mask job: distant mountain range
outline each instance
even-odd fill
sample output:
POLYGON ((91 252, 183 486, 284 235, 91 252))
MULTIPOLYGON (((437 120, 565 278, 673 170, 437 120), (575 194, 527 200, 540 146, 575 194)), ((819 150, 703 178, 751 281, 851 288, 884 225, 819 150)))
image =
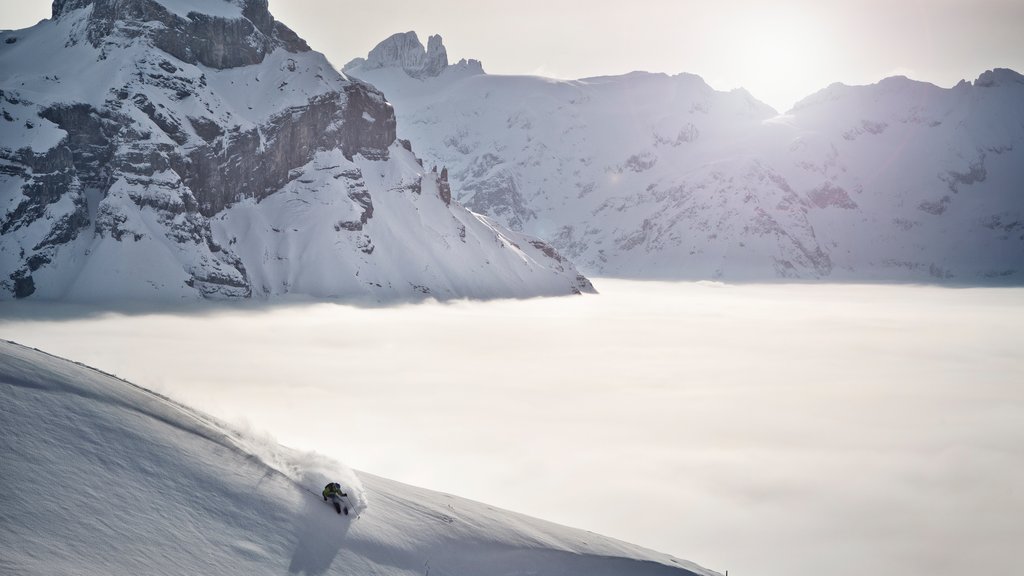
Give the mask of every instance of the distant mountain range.
POLYGON ((592 292, 590 282, 550 246, 471 212, 452 199, 446 172, 423 164, 397 136, 393 110, 377 89, 347 78, 267 11, 267 0, 54 0, 52 18, 26 30, 0 32, 0 297, 84 300, 264 297, 288 293, 379 300, 431 297, 518 297, 592 292))
POLYGON ((426 48, 412 32, 394 35, 344 68, 345 75, 376 85, 395 107, 399 133, 428 164, 447 167, 453 195, 466 206, 516 230, 542 237, 586 273, 633 278, 755 280, 793 279, 988 284, 1024 284, 1024 76, 999 68, 949 90, 897 76, 869 86, 833 85, 805 99, 782 115, 743 90, 715 91, 697 76, 642 73, 568 81, 540 77, 488 75, 479 61, 465 60, 451 66, 440 36, 432 36, 426 48))

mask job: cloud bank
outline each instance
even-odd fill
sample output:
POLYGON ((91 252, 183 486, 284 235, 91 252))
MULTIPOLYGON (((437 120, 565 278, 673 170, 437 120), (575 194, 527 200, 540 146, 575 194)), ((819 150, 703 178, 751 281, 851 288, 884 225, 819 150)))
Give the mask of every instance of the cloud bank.
POLYGON ((316 452, 366 471, 636 542, 731 574, 793 575, 1018 573, 1024 566, 1014 549, 1024 538, 1024 427, 1023 290, 801 285, 743 286, 601 280, 601 296, 483 303, 423 304, 373 310, 311 301, 279 306, 210 306, 175 314, 159 311, 118 314, 51 305, 0 304, 0 336, 98 367, 232 421, 246 420, 292 447, 316 452))

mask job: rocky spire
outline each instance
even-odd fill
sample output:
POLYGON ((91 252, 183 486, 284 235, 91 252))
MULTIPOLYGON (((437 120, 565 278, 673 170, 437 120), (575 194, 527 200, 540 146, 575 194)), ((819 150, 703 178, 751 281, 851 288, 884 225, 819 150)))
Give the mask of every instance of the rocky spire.
POLYGON ((363 68, 369 70, 383 68, 401 68, 412 77, 421 78, 438 76, 448 65, 447 52, 440 35, 429 36, 427 48, 423 45, 414 31, 393 35, 380 43, 371 51, 365 61, 359 60, 358 64, 363 68))
POLYGON ((448 65, 448 59, 447 52, 440 35, 433 35, 428 38, 428 44, 424 60, 423 73, 427 76, 438 76, 448 65))

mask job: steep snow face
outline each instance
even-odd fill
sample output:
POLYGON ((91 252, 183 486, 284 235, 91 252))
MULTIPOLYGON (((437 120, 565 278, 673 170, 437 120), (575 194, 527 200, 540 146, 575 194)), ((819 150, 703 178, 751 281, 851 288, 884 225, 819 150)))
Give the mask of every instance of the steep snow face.
POLYGON ((426 491, 350 470, 315 454, 302 454, 222 425, 214 419, 102 373, 8 342, 0 342, 0 457, 5 467, 0 479, 0 502, 5 513, 0 532, 4 547, 0 572, 21 574, 64 573, 147 574, 360 574, 401 575, 430 572, 455 576, 481 574, 716 575, 691 563, 585 532, 573 530, 450 496, 426 491), (345 485, 355 508, 352 516, 339 516, 319 498, 320 489, 330 479, 345 485))
POLYGON ((452 200, 446 172, 426 171, 406 143, 396 140, 394 111, 375 88, 347 79, 268 12, 266 0, 66 0, 54 2, 54 18, 27 30, 0 32, 0 297, 67 298, 72 300, 237 297, 296 293, 376 299, 433 297, 518 297, 592 292, 591 284, 549 246, 474 215, 452 200))
POLYGON ((779 278, 1020 284, 1024 279, 1024 86, 1018 73, 998 69, 949 90, 897 77, 864 87, 832 86, 781 115, 742 90, 717 92, 696 76, 639 73, 574 81, 488 75, 451 65, 435 78, 412 77, 399 67, 368 67, 355 60, 344 72, 380 87, 397 109, 399 135, 412 141, 428 163, 448 166, 455 194, 464 204, 507 225, 544 238, 587 273, 642 278, 761 280, 779 278))

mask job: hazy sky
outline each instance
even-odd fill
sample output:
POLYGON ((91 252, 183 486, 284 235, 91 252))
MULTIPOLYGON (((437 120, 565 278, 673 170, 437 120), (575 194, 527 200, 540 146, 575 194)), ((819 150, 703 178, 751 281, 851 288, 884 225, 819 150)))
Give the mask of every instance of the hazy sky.
POLYGON ((326 303, 268 306, 252 303, 200 307, 190 312, 76 317, 77 308, 51 303, 0 303, 0 336, 98 367, 232 420, 242 419, 293 447, 316 450, 362 470, 620 538, 738 575, 781 576, 1024 575, 1019 546, 1024 540, 1024 388, 1024 289, 951 289, 901 286, 734 286, 596 280, 601 296, 362 309, 326 303))
MULTIPOLYGON (((789 108, 795 101, 837 81, 852 84, 871 83, 894 73, 950 87, 962 78, 972 80, 987 69, 1006 66, 1024 73, 1024 3, 1020 0, 788 0, 769 2, 758 0, 642 0, 631 2, 600 0, 522 0, 513 3, 393 0, 386 2, 322 0, 270 0, 272 12, 340 66, 353 57, 364 55, 378 42, 392 33, 416 30, 424 42, 429 34, 441 33, 453 59, 474 58, 482 60, 488 73, 537 74, 568 78, 624 73, 633 70, 697 73, 718 90, 742 86, 781 111, 789 108)), ((49 15, 50 1, 0 0, 0 28, 21 28, 49 15)))

